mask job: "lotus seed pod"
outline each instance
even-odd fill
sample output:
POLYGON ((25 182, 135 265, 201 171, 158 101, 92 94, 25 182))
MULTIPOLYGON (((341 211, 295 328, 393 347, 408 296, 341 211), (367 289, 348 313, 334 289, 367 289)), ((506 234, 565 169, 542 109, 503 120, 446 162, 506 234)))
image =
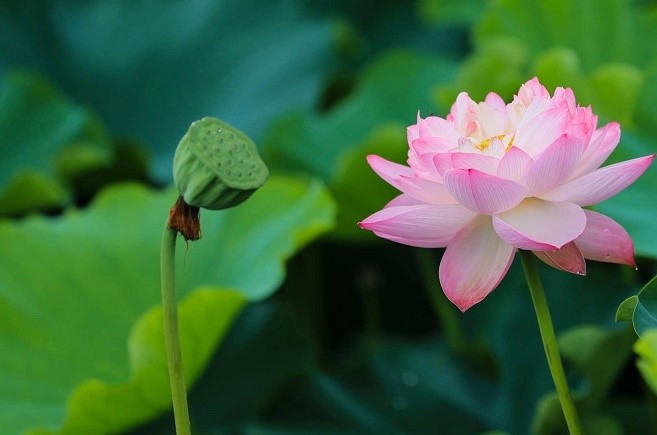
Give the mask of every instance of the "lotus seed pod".
POLYGON ((231 207, 239 204, 245 200, 258 188, 263 185, 268 175, 268 169, 260 157, 253 141, 245 134, 217 118, 206 117, 193 123, 181 140, 175 153, 173 166, 174 182, 180 194, 186 203, 195 207, 217 210, 231 207))

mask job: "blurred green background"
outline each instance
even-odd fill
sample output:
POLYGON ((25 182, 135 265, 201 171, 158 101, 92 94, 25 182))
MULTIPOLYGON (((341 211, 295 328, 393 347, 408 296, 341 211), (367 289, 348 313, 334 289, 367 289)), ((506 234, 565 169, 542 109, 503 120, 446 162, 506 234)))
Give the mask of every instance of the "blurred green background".
MULTIPOLYGON (((179 287, 183 349, 193 425, 197 434, 567 434, 557 403, 521 268, 516 263, 497 290, 465 314, 445 304, 436 279, 441 250, 421 250, 378 240, 355 223, 382 207, 396 192, 369 170, 364 157, 372 152, 402 163, 406 157, 406 127, 420 115, 445 115, 458 92, 465 90, 477 101, 493 90, 509 100, 523 82, 536 75, 549 88, 572 86, 581 106, 590 104, 603 122, 621 121, 622 141, 610 162, 657 153, 657 2, 645 0, 449 0, 385 1, 89 0, 6 0, 0 3, 0 434, 174 434, 159 313, 158 240, 173 200, 171 164, 175 147, 191 122, 207 115, 224 119, 254 138, 273 176, 244 206, 222 212, 203 212, 203 239, 179 250, 179 287)), ((628 323, 613 323, 616 308, 657 273, 657 173, 653 167, 627 191, 595 208, 623 224, 635 241, 639 270, 590 262, 586 279, 541 268, 568 372, 588 434, 657 434, 657 343, 639 340, 628 323)))

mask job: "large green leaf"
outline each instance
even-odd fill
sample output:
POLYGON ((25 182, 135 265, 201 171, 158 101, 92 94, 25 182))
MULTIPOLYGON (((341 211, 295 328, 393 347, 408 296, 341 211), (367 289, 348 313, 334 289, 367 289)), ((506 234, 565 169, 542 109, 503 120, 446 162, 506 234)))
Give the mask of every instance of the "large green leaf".
MULTIPOLYGON (((166 354, 163 339, 162 308, 158 307, 150 309, 138 318, 131 330, 127 342, 127 348, 130 376, 127 382, 118 384, 102 380, 100 376, 85 380, 76 387, 67 399, 67 413, 61 428, 53 429, 40 428, 26 431, 30 435, 81 434, 105 434, 122 430, 156 416, 170 407, 170 391, 167 375, 166 354)), ((187 384, 193 383, 202 371, 216 347, 237 315, 247 302, 245 296, 237 291, 209 287, 192 291, 180 304, 179 312, 181 344, 184 364, 184 374, 187 384)), ((45 385, 34 382, 34 388, 41 389, 45 385)), ((81 361, 75 361, 68 369, 75 368, 81 361)))
POLYGON ((329 21, 309 13, 302 1, 294 0, 279 4, 264 0, 244 2, 237 0, 201 0, 191 3, 160 0, 144 2, 116 2, 112 0, 96 0, 84 2, 37 0, 28 2, 10 2, 4 5, 0 20, 0 68, 18 63, 35 68, 53 78, 70 95, 93 106, 107 123, 114 134, 134 136, 147 144, 153 152, 158 177, 171 179, 170 164, 174 147, 192 120, 207 114, 218 116, 252 135, 257 141, 268 122, 290 107, 311 107, 332 59, 332 28, 329 21))
POLYGON ((291 114, 274 124, 266 138, 265 154, 273 169, 309 171, 327 181, 332 181, 339 171, 338 162, 342 155, 362 143, 373 130, 382 124, 394 122, 400 123, 400 129, 415 122, 419 110, 425 117, 436 108, 430 98, 430 91, 433 86, 450 78, 455 64, 443 58, 408 52, 393 52, 379 59, 363 72, 356 90, 327 114, 322 115, 305 112, 291 114))
POLYGON ((463 7, 458 1, 451 1, 449 5, 443 5, 446 0, 441 0, 435 4, 424 5, 422 1, 416 3, 374 0, 308 0, 307 6, 318 13, 339 17, 339 25, 337 35, 338 45, 347 62, 341 62, 340 69, 345 70, 360 66, 373 58, 393 49, 401 47, 426 50, 435 53, 443 53, 449 56, 459 56, 469 50, 467 38, 468 24, 460 19, 472 6, 463 7), (430 25, 434 18, 449 21, 448 25, 430 25))
MULTIPOLYGON (((145 420, 167 405, 149 397, 161 395, 166 376, 158 343, 153 342, 158 335, 155 314, 149 313, 135 326, 135 321, 159 300, 159 241, 169 209, 176 197, 173 192, 155 192, 137 185, 125 185, 105 190, 87 211, 70 211, 57 220, 34 217, 17 223, 0 222, 0 310, 2 320, 0 332, 0 426, 9 433, 18 433, 29 428, 42 427, 57 431, 65 423, 64 433, 97 433, 105 419, 116 429, 145 420), (160 370, 143 375, 140 368, 160 366, 160 370), (133 333, 126 350, 126 340, 132 329, 133 333)), ((284 276, 283 262, 296 250, 331 227, 334 211, 331 199, 320 183, 273 176, 267 184, 242 206, 223 212, 203 213, 203 239, 178 252, 179 294, 183 297, 193 289, 210 285, 236 289, 247 300, 263 299, 276 290, 284 276)), ((228 322, 221 327, 208 325, 217 319, 204 306, 215 306, 221 299, 232 298, 223 317, 235 314, 241 301, 235 296, 210 295, 208 303, 196 298, 190 303, 191 317, 202 316, 187 327, 192 337, 205 329, 216 338, 188 347, 185 358, 191 360, 190 369, 197 375, 228 322)))
POLYGON ((391 161, 401 162, 405 161, 408 149, 404 126, 396 123, 380 125, 360 144, 352 150, 344 152, 338 163, 338 173, 330 187, 340 207, 337 216, 337 224, 334 234, 347 238, 354 239, 364 238, 372 240, 373 234, 358 227, 356 223, 378 210, 399 192, 385 182, 368 166, 366 158, 368 154, 377 154, 391 161))
MULTIPOLYGON (((233 325, 218 351, 214 355, 206 371, 189 395, 190 417, 197 433, 240 433, 239 428, 257 418, 280 384, 313 366, 313 344, 306 324, 289 304, 276 298, 248 305, 233 325)), ((131 433, 137 434, 175 435, 173 416, 171 412, 144 425, 131 433)))
POLYGON ((299 112, 284 117, 271 128, 265 143, 265 158, 274 170, 287 171, 303 171, 318 175, 328 183, 340 205, 339 223, 335 234, 350 238, 363 236, 354 224, 384 205, 394 195, 394 191, 385 187, 385 183, 373 175, 365 160, 366 154, 378 154, 396 161, 403 162, 407 153, 406 126, 415 123, 418 111, 424 116, 437 109, 431 102, 431 90, 436 84, 444 82, 450 78, 454 69, 454 63, 443 58, 408 52, 393 52, 379 59, 364 72, 355 91, 326 114, 299 112))
POLYGON ((110 159, 108 138, 99 122, 85 109, 69 101, 43 78, 37 75, 19 71, 6 74, 0 88, 0 185, 0 215, 20 215, 31 211, 53 209, 63 206, 68 200, 67 191, 57 179, 57 175, 74 176, 82 171, 101 167, 107 164, 110 159), (55 163, 56 158, 67 163, 68 167, 65 171, 55 163))
POLYGON ((616 315, 616 321, 631 321, 634 329, 637 335, 641 336, 648 331, 653 329, 657 329, 657 277, 655 277, 650 281, 635 295, 629 297, 622 302, 618 308, 616 315))

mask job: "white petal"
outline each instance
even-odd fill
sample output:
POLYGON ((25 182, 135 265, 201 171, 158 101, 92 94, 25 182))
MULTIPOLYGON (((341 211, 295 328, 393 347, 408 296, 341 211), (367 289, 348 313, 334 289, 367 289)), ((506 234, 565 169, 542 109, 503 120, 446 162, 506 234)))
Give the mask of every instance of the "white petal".
POLYGON ((359 226, 364 229, 370 230, 380 237, 411 246, 436 248, 447 246, 456 233, 476 215, 459 204, 443 205, 425 205, 393 206, 387 207, 377 212, 360 222, 359 226))
POLYGON ((509 244, 521 249, 536 251, 557 250, 583 233, 586 223, 586 216, 583 210, 577 205, 570 203, 557 203, 544 201, 534 198, 528 198, 516 207, 493 217, 493 225, 499 236, 509 244))
POLYGON ((562 135, 542 153, 536 158, 534 163, 528 170, 525 176, 522 184, 528 189, 528 196, 536 196, 552 189, 561 184, 568 179, 577 166, 584 150, 584 145, 581 140, 573 136, 567 135, 562 135))
POLYGON ((570 181, 546 193, 539 195, 540 198, 551 201, 566 201, 585 206, 596 204, 619 193, 630 185, 646 171, 654 159, 655 154, 622 162, 601 168, 570 181))
POLYGON ((565 108, 549 108, 530 118, 527 113, 518 127, 514 140, 514 144, 522 149, 533 158, 542 152, 559 137, 566 133, 566 128, 568 116, 568 110, 565 108))
POLYGON ((445 184, 452 196, 465 206, 478 213, 488 215, 499 213, 513 208, 523 200, 526 191, 524 187, 515 182, 473 169, 453 169, 445 173, 444 178, 445 184))
POLYGON ((597 261, 624 264, 634 267, 636 266, 634 258, 634 247, 632 239, 622 226, 610 218, 602 214, 589 210, 585 210, 587 218, 587 222, 585 230, 575 241, 582 252, 585 258, 597 261))
POLYGON ((519 148, 514 146, 512 146, 501 159, 498 167, 497 174, 499 176, 514 181, 518 181, 522 179, 528 169, 534 162, 531 157, 519 148))
POLYGON ((458 202, 453 198, 445 185, 441 183, 416 177, 409 177, 401 176, 399 180, 397 181, 401 190, 405 193, 423 202, 430 204, 442 205, 443 204, 454 204, 458 202))
POLYGON ((558 250, 556 251, 533 251, 536 256, 547 264, 559 270, 579 275, 586 275, 586 263, 583 254, 577 245, 574 241, 568 243, 558 250))
POLYGON ((493 230, 490 217, 479 216, 468 225, 458 232, 449 244, 441 261, 439 271, 440 282, 446 295, 461 311, 465 311, 485 298, 499 283, 506 274, 514 258, 515 249, 501 240, 493 230))
POLYGON ((614 150, 618 144, 620 139, 620 125, 614 121, 596 130, 593 134, 590 142, 583 155, 580 163, 574 173, 573 178, 577 176, 585 174, 600 167, 614 150))
POLYGON ((389 161, 377 155, 367 155, 367 161, 371 168, 383 179, 394 187, 401 190, 397 181, 401 175, 410 176, 414 175, 412 169, 406 166, 389 161))

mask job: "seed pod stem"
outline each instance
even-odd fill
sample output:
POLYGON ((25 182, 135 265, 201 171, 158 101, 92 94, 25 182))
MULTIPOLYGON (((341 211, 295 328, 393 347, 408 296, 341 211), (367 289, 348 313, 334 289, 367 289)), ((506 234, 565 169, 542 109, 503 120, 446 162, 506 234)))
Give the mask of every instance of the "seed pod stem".
POLYGON ((200 218, 200 208, 219 210, 235 206, 243 202, 264 183, 268 175, 268 169, 258 154, 255 144, 245 134, 219 119, 207 117, 193 123, 178 145, 174 158, 173 169, 174 182, 180 195, 170 210, 161 245, 161 285, 165 342, 176 430, 177 435, 190 435, 190 425, 185 385, 183 375, 180 345, 175 284, 175 250, 177 235, 181 234, 186 241, 195 241, 201 237, 200 218))
POLYGON ((164 335, 171 392, 176 430, 177 435, 191 435, 186 389, 183 376, 182 359, 178 327, 178 319, 175 282, 175 250, 178 231, 170 228, 165 228, 163 233, 161 247, 161 285, 164 335))

